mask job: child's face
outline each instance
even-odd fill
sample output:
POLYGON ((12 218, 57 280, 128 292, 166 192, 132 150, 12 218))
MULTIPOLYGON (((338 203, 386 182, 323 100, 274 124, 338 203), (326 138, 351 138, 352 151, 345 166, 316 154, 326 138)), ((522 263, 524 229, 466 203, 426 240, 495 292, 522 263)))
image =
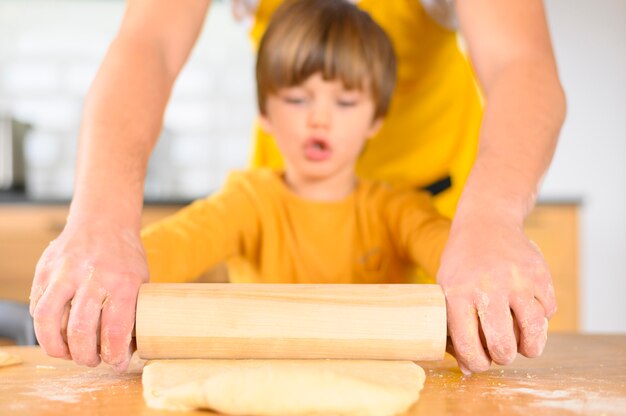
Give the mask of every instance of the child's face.
POLYGON ((347 90, 340 80, 325 81, 319 73, 313 75, 300 85, 281 89, 276 94, 268 95, 265 115, 261 117, 261 125, 266 131, 274 136, 284 158, 288 174, 297 175, 304 179, 322 179, 349 169, 353 169, 366 140, 377 132, 381 124, 381 119, 374 120, 375 104, 368 90, 347 90))

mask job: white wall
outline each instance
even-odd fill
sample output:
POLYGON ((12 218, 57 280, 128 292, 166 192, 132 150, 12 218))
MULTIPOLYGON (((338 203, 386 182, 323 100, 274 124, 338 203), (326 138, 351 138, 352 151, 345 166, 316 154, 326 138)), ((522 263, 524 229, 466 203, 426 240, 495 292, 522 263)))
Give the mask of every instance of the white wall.
POLYGON ((582 277, 581 292, 582 328, 588 331, 626 332, 626 0, 548 0, 546 5, 562 81, 568 97, 568 114, 554 162, 544 182, 542 195, 552 197, 582 197, 581 236, 581 265, 582 277))
MULTIPOLYGON (((101 61, 120 23, 125 5, 123 1, 95 0, 0 0, 0 111, 7 111, 36 127, 26 140, 27 191, 35 199, 68 199, 72 192, 76 143, 83 99, 101 61)), ((256 112, 254 97, 254 59, 245 24, 234 22, 228 2, 215 2, 212 7, 202 33, 187 64, 177 82, 165 116, 163 136, 151 158, 146 185, 146 197, 151 199, 172 198, 189 199, 205 195, 219 186, 229 170, 246 166, 248 160, 252 125, 256 112)))

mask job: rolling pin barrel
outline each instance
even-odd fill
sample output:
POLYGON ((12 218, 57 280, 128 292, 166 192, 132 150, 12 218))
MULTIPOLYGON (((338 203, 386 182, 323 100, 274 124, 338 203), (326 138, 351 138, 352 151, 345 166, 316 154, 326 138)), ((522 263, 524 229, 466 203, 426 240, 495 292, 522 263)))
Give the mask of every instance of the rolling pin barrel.
POLYGON ((445 351, 446 337, 446 307, 443 292, 438 285, 395 284, 391 285, 288 284, 162 284, 152 283, 141 286, 138 299, 136 321, 136 338, 139 357, 146 359, 178 358, 267 359, 377 359, 422 361, 442 359, 445 351))

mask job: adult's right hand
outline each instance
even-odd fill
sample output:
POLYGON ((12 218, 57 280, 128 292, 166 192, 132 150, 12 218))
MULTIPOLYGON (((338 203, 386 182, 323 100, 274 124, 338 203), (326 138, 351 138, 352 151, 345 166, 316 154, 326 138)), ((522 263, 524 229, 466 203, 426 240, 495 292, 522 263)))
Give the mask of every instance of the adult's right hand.
POLYGON ((59 237, 48 246, 37 265, 30 297, 30 312, 34 319, 34 326, 38 341, 47 354, 53 357, 71 359, 80 364, 94 367, 102 361, 112 365, 118 370, 126 369, 130 360, 132 333, 135 317, 136 300, 140 285, 148 280, 148 268, 144 251, 137 230, 118 226, 102 219, 90 218, 68 223, 59 237))

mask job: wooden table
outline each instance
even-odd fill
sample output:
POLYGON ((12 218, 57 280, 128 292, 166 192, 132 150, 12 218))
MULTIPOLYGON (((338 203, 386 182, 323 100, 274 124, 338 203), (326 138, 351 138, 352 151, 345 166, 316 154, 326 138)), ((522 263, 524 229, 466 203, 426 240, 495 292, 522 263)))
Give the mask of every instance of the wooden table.
MULTIPOLYGON (((489 372, 468 377, 462 376, 451 357, 441 362, 422 364, 427 374, 426 384, 419 402, 409 415, 565 415, 570 414, 601 415, 626 415, 626 335, 610 335, 598 336, 571 334, 552 334, 542 358, 531 360, 520 357, 511 365, 506 367, 494 366, 489 372)), ((125 374, 117 374, 104 364, 94 369, 79 367, 70 362, 49 358, 38 347, 1 347, 6 351, 20 355, 25 363, 0 369, 0 414, 33 415, 103 414, 116 416, 180 414, 150 410, 143 402, 140 370, 125 374)), ((210 412, 190 412, 186 414, 210 415, 210 412)))

